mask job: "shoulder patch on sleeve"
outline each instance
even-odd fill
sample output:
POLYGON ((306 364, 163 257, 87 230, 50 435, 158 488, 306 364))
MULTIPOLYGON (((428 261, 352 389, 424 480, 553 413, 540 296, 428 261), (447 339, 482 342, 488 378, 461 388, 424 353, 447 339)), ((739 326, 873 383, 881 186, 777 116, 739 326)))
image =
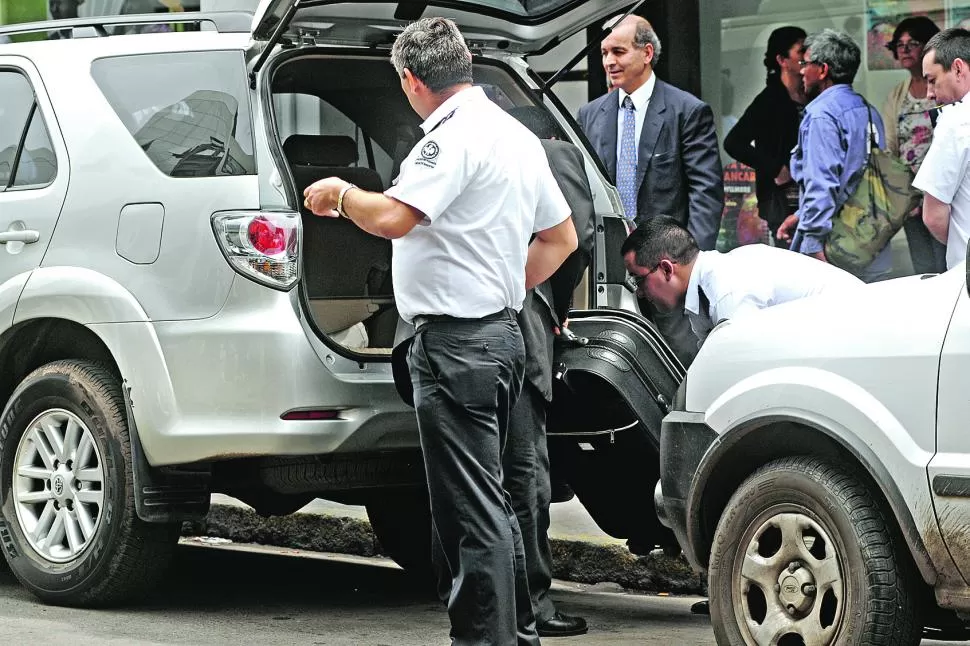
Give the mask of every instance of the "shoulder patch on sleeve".
POLYGON ((437 160, 440 150, 439 144, 432 140, 428 140, 422 147, 420 151, 420 155, 415 161, 416 164, 432 168, 436 166, 437 160))

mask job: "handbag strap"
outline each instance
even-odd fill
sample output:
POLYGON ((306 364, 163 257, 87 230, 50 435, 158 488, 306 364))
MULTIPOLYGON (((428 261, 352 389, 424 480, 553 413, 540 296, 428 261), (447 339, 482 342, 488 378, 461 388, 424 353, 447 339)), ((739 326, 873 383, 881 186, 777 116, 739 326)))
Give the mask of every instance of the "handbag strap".
POLYGON ((872 117, 872 106, 864 97, 853 88, 853 92, 862 100, 867 109, 868 123, 868 133, 866 155, 866 162, 868 163, 873 148, 878 148, 877 134, 872 117))

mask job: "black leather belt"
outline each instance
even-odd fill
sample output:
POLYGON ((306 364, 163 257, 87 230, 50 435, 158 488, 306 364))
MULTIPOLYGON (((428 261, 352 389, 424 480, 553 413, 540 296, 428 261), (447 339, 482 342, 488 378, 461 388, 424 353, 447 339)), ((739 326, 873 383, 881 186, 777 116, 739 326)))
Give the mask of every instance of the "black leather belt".
POLYGON ((413 318, 412 323, 416 331, 431 323, 449 322, 450 323, 462 323, 503 320, 516 320, 516 314, 514 310, 510 308, 505 308, 497 312, 482 317, 472 318, 465 318, 448 315, 418 315, 413 318))

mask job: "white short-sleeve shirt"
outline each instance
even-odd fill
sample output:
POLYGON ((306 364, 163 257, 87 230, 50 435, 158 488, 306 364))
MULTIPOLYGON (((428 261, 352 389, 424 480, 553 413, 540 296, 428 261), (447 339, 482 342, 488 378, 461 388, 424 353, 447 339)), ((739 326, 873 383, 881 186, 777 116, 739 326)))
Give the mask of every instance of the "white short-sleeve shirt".
POLYGON ((938 120, 933 136, 933 140, 913 183, 914 187, 951 206, 947 241, 946 265, 949 270, 965 258, 970 237, 970 94, 961 102, 943 109, 938 120))
POLYGON ((693 330, 700 342, 704 341, 713 327, 724 320, 739 318, 747 313, 831 290, 853 289, 862 287, 865 283, 851 274, 830 264, 800 253, 763 244, 752 244, 736 248, 726 253, 715 251, 700 252, 689 279, 685 305, 693 330), (709 309, 706 314, 701 306, 700 289, 709 300, 709 309))
POLYGON ((520 310, 525 296, 525 267, 531 234, 560 224, 572 213, 551 171, 541 143, 534 134, 486 97, 481 88, 473 87, 458 92, 442 104, 421 126, 425 134, 402 163, 399 176, 385 194, 418 209, 427 217, 404 237, 393 241, 393 277, 395 298, 401 318, 410 323, 416 315, 448 315, 463 318, 478 318, 508 308, 520 310))

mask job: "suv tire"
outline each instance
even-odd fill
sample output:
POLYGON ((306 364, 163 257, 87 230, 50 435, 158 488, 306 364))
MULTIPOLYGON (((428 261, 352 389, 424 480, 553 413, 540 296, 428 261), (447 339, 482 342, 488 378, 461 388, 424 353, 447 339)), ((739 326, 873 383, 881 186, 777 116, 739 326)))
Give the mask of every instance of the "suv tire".
POLYGON ((719 645, 786 643, 785 634, 794 643, 905 646, 919 643, 921 631, 918 613, 919 592, 914 568, 866 485, 845 465, 836 466, 818 458, 792 457, 769 463, 745 480, 732 496, 718 524, 712 549, 709 577, 711 619, 719 645))
POLYGON ((25 378, 12 395, 0 421, 0 533, 3 550, 13 573, 29 590, 46 603, 74 606, 104 606, 123 601, 127 602, 152 589, 168 565, 178 539, 180 524, 148 524, 137 517, 133 492, 131 450, 127 415, 119 378, 101 365, 82 361, 56 361, 39 368, 25 378))

